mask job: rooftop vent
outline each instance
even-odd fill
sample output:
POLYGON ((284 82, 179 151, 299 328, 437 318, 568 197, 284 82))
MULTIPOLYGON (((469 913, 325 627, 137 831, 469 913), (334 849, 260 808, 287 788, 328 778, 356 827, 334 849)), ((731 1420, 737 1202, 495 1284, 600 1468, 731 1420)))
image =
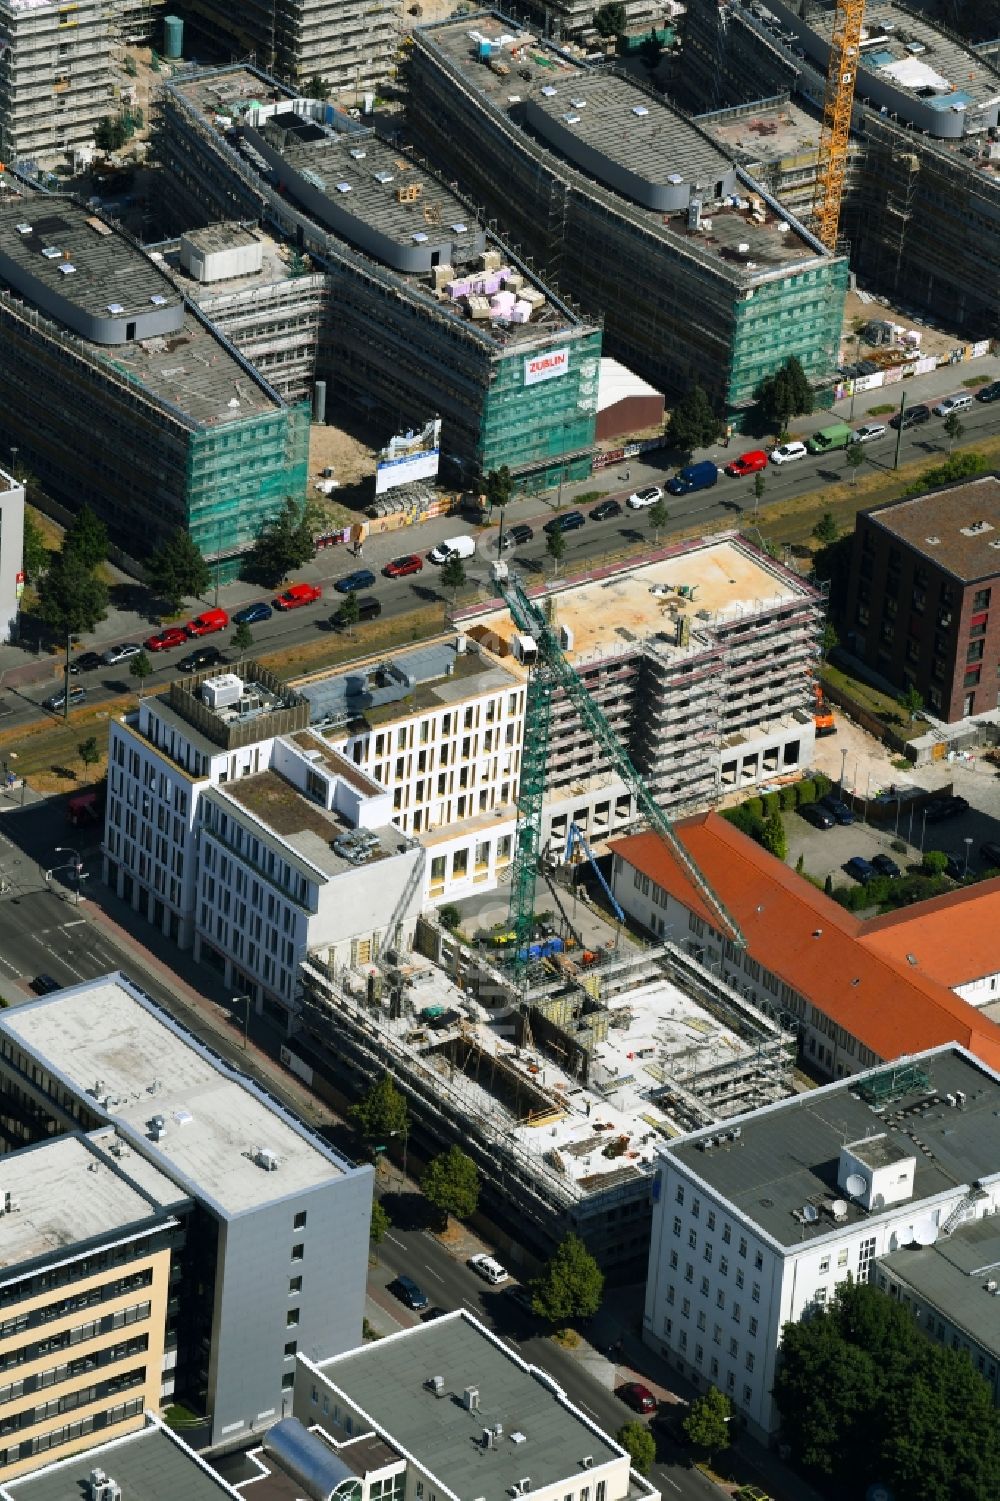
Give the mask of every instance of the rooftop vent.
POLYGON ((125 312, 124 306, 118 303, 111 303, 106 306, 107 312, 113 315, 119 315, 125 312))
POLYGON ((549 98, 554 97, 558 90, 552 85, 545 85, 541 91, 544 97, 549 98))
POLYGON ((940 545, 941 538, 936 535, 930 535, 925 538, 926 545, 935 546, 940 545))
POLYGON ((344 194, 350 193, 352 190, 352 185, 344 181, 336 183, 336 189, 339 193, 344 194))
POLYGON ((444 1377, 440 1375, 436 1375, 427 1379, 425 1383, 426 1388, 432 1391, 437 1398, 444 1398, 446 1394, 444 1377))
POLYGON ((62 253, 57 247, 48 246, 43 248, 42 253, 43 257, 49 260, 61 259, 62 253))
POLYGON ((573 124, 579 123, 580 119, 580 115, 576 113, 569 113, 563 116, 564 123, 573 124))
POLYGON ((588 1469, 592 1467, 594 1462, 592 1455, 586 1455, 579 1461, 582 1468, 588 1469))
POLYGON ((157 307, 161 307, 167 305, 168 299, 164 294, 153 294, 150 298, 150 302, 157 307))
POLYGON ((973 537, 993 530, 992 524, 985 520, 977 520, 964 527, 960 528, 961 534, 968 537, 973 537))
POLYGON ((411 237, 415 244, 422 244, 426 242, 428 238, 426 233, 417 231, 413 233, 411 237))
POLYGON ((33 231, 32 225, 25 223, 20 223, 16 225, 16 232, 23 236, 30 235, 33 231))
POLYGON ((457 234, 463 234, 467 232, 467 226, 461 222, 458 222, 451 224, 450 229, 457 234))
POLYGON ((638 117, 644 117, 648 115, 649 111, 645 106, 638 105, 632 107, 632 114, 638 117))
POLYGON ((350 156, 355 160, 360 160, 365 159, 367 154, 365 150, 360 148, 355 148, 350 151, 350 156))
POLYGON ((88 1501, 122 1501, 122 1493, 121 1488, 116 1481, 106 1474, 105 1470, 98 1468, 93 1468, 90 1473, 88 1484, 88 1501))
POLYGON ((668 175, 668 182, 673 185, 680 185, 684 180, 683 175, 677 172, 673 172, 668 175))
POLYGON ((252 1154, 253 1161, 267 1172, 277 1171, 279 1164, 278 1154, 273 1150, 266 1147, 254 1147, 252 1154))
POLYGON ((511 1432, 511 1440, 516 1445, 524 1444, 527 1440, 527 1435, 518 1429, 511 1432))
POLYGON ((467 1411, 478 1411, 480 1406, 480 1395, 478 1387, 470 1386, 465 1389, 463 1395, 463 1404, 467 1411))
POLYGON ((581 109, 586 107, 586 100, 582 98, 579 98, 570 100, 574 109, 581 109))
POLYGON ((393 174, 386 171, 379 171, 374 174, 374 180, 382 185, 385 185, 393 181, 393 174))

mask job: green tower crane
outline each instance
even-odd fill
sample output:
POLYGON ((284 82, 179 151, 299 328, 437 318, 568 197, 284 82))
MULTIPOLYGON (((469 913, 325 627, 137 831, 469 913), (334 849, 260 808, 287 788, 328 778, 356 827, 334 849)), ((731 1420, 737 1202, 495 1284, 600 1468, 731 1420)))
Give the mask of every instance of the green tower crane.
POLYGON ((515 970, 522 972, 526 968, 534 918, 535 892, 541 846, 541 825, 553 697, 559 689, 570 699, 580 719, 633 796, 638 810, 663 840, 695 886, 723 933, 742 949, 747 943, 738 925, 693 862, 601 710, 564 654, 555 628, 537 602, 530 598, 519 578, 497 568, 499 590, 519 631, 534 641, 537 653, 528 670, 524 737, 508 920, 517 938, 513 945, 515 970))

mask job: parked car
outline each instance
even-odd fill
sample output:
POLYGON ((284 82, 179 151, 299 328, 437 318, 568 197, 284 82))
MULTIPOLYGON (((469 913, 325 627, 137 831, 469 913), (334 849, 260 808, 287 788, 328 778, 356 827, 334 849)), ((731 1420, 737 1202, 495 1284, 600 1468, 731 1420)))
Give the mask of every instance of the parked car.
POLYGON ((202 613, 189 622, 186 627, 187 636, 197 638, 226 629, 229 625, 229 617, 226 611, 220 608, 213 608, 202 613))
POLYGON ((854 441, 862 444, 870 442, 885 436, 887 429, 885 424, 876 423, 861 426, 854 431, 854 441))
MULTIPOLYGON (((65 689, 61 689, 43 701, 43 707, 51 711, 60 711, 65 707, 66 699, 65 689)), ((69 707, 75 707, 83 703, 87 695, 86 688, 74 685, 69 688, 69 707)))
POLYGON ((835 826, 835 819, 831 812, 820 803, 811 803, 799 807, 798 811, 801 817, 820 830, 829 830, 835 826))
POLYGON ((46 973, 39 973, 30 983, 30 989, 39 997, 61 989, 62 984, 46 973))
MULTIPOLYGON (((357 621, 362 622, 374 619, 381 615, 382 609, 380 601, 373 596, 363 596, 358 598, 358 606, 357 621)), ((342 603, 330 618, 329 624, 338 630, 347 628, 351 623, 346 613, 347 605, 342 603)))
POLYGON ((744 477, 766 469, 768 461, 767 453, 763 450, 752 450, 741 455, 726 465, 724 471, 729 477, 744 477))
POLYGON ((981 845, 979 851, 981 859, 988 868, 1000 869, 1000 844, 992 841, 987 841, 981 845))
POLYGON ((522 545, 532 540, 534 536, 533 528, 526 524, 517 524, 508 528, 505 532, 505 538, 511 538, 513 545, 522 545))
POLYGON ((429 1300, 427 1296, 414 1280, 404 1274, 400 1274, 389 1286, 389 1290, 402 1302, 413 1311, 420 1311, 429 1307, 429 1300))
POLYGON ((383 570, 384 576, 388 578, 398 578, 408 576, 422 572, 424 564, 422 558, 416 554, 408 554, 395 559, 386 564, 383 570))
POLYGON ((652 1392, 643 1384, 639 1382, 628 1382, 617 1389, 617 1396, 630 1407, 641 1414, 655 1413, 658 1408, 658 1401, 652 1392))
POLYGON ((184 629, 180 627, 170 627, 147 638, 144 644, 146 651, 157 652, 174 648, 185 644, 188 638, 184 629))
POLYGON ((530 1288, 521 1283, 511 1283, 505 1290, 505 1296, 524 1314, 534 1316, 533 1301, 533 1294, 530 1288))
POLYGON ((101 655, 93 651, 87 651, 79 655, 70 665, 70 672, 72 676, 82 672, 88 672, 96 669, 103 665, 101 655))
POLYGON ((591 520, 599 521, 620 516, 623 512, 620 502, 615 499, 606 499, 594 506, 588 513, 591 520))
POLYGON ((897 430, 901 428, 905 430, 915 425, 923 424, 930 420, 931 414, 930 408, 924 404, 918 404, 904 410, 902 416, 898 413, 889 419, 889 426, 897 430))
POLYGON ((891 879, 898 879, 902 873, 898 864, 888 855, 880 853, 872 857, 871 864, 877 875, 891 879))
POLYGON ((271 605, 265 601, 257 601, 233 613, 232 619, 235 624, 244 624, 249 625, 272 619, 273 611, 271 605))
POLYGON ((195 649, 177 663, 178 671, 185 672, 194 672, 223 663, 225 659, 219 649, 214 646, 204 646, 195 649))
POLYGON ((864 887, 876 877, 876 870, 872 863, 860 856, 850 857, 844 866, 845 873, 864 887))
POLYGON ((484 1253, 479 1253, 468 1259, 467 1265, 486 1281, 495 1286, 505 1282, 509 1279, 509 1274, 504 1266, 496 1259, 484 1253))
POLYGON ((322 597, 322 588, 309 583, 297 583, 292 585, 281 594, 272 600, 273 607, 281 611, 286 611, 305 606, 315 602, 322 597))
POLYGON ((580 510, 573 510, 553 517, 543 525, 543 530, 547 533, 573 531, 585 525, 585 518, 580 510))
POLYGON ((464 561, 474 556, 476 549, 476 540, 468 534, 458 534, 439 543, 431 549, 428 555, 429 561, 436 565, 442 565, 450 559, 454 557, 464 561))
POLYGON ((426 1323, 431 1322, 446 1315, 450 1311, 438 1305, 430 1305, 421 1315, 421 1322, 426 1323))
POLYGON ((935 416, 946 417, 954 413, 971 409, 974 400, 970 393, 964 392, 951 395, 944 398, 932 408, 935 416))
POLYGON ((969 803, 965 798, 957 795, 951 795, 933 799, 926 804, 923 815, 927 823, 937 823, 960 815, 968 811, 969 803))
POLYGON ((376 575, 369 569, 357 569, 335 581, 334 588, 337 592, 344 593, 356 592, 373 587, 376 582, 376 575))
POLYGON ((719 471, 716 465, 710 461, 704 460, 686 466, 668 481, 666 488, 671 495, 681 495, 712 487, 717 483, 719 471))
POLYGON ((1000 380, 990 383, 979 390, 975 396, 976 400, 983 403, 990 403, 1000 399, 1000 380))
POLYGON ((648 486, 634 492, 628 497, 627 506, 635 510, 651 507, 662 499, 662 490, 657 486, 648 486))
POLYGON ((804 443, 795 440, 779 446, 771 450, 769 457, 772 464, 779 465, 807 457, 807 450, 804 443))
POLYGON ((842 825, 850 825, 855 821, 854 813, 850 806, 839 797, 834 794, 829 794, 822 799, 820 805, 831 813, 836 823, 842 825))
POLYGON ((105 650, 101 657, 102 663, 107 666, 113 666, 141 654, 143 647, 137 643, 123 643, 105 650))

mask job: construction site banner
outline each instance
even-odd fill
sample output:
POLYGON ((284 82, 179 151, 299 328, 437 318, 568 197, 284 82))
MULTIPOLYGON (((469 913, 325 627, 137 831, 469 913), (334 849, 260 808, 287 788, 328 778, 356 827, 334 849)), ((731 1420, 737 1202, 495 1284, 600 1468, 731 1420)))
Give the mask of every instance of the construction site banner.
POLYGON ((524 364, 524 385, 528 386, 557 377, 565 375, 569 368, 569 349, 564 347, 554 349, 526 358, 524 364))
POLYGON ((377 463, 375 493, 379 495, 399 486, 422 480, 435 479, 438 473, 440 457, 440 419, 433 419, 420 431, 394 436, 379 455, 377 463))

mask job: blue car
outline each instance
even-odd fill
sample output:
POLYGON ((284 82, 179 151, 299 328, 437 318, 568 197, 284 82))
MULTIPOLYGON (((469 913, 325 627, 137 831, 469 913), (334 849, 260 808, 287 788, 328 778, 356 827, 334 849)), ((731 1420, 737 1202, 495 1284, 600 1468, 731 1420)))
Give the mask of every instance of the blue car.
POLYGON ((877 873, 873 865, 867 860, 862 857, 853 857, 846 862, 844 869, 849 876, 863 886, 867 886, 875 878, 877 873))
POLYGON ((237 624, 245 624, 249 625, 270 619, 273 613, 272 607, 266 601, 258 601, 232 614, 232 621, 237 624))
POLYGON ((373 587, 376 582, 376 576, 370 569, 359 569, 335 581, 334 587, 338 592, 345 593, 356 592, 373 587))
POLYGON ((836 795, 829 795, 822 799, 822 805, 831 813, 837 824, 842 825, 850 825, 855 821, 853 811, 849 805, 836 795))
POLYGON ((427 1296, 414 1280, 404 1274, 400 1274, 389 1286, 389 1290, 409 1308, 414 1311, 420 1311, 428 1307, 429 1301, 427 1296))

